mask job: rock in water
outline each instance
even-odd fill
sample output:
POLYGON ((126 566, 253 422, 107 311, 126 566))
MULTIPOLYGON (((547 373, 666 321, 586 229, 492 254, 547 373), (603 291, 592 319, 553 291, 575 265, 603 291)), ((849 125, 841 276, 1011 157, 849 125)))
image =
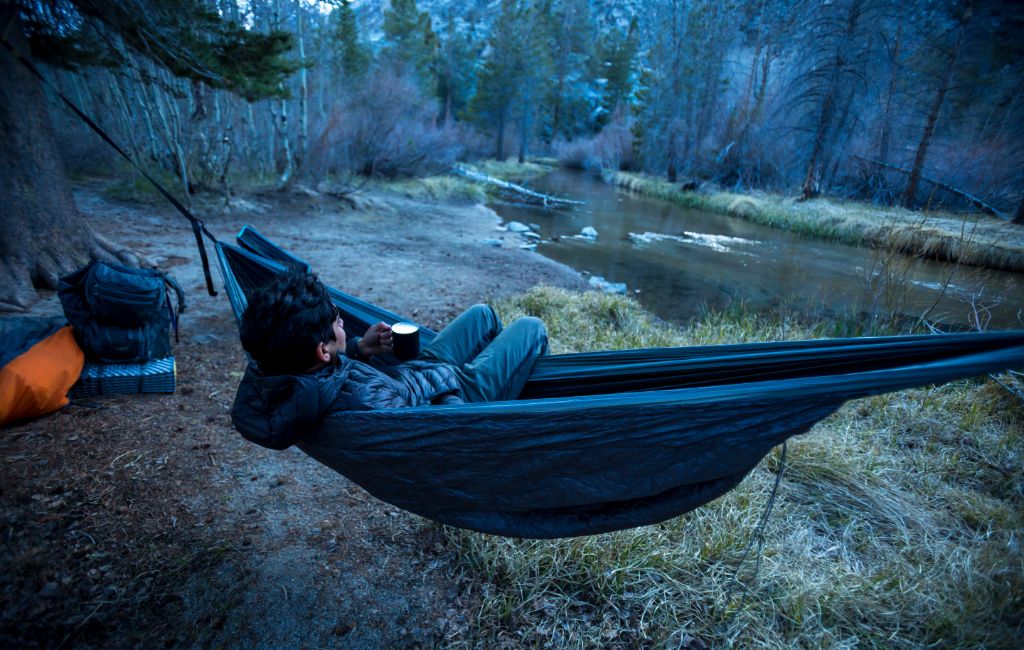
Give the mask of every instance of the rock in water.
POLYGON ((531 229, 523 223, 516 221, 511 221, 506 226, 506 230, 510 232, 517 233, 521 233, 529 231, 531 229))
POLYGON ((627 294, 627 287, 625 283, 615 283, 607 280, 600 276, 591 276, 589 280, 589 284, 600 291, 613 294, 627 294))
POLYGON ((481 240, 481 244, 482 243, 489 246, 497 247, 501 247, 502 243, 499 239, 488 238, 481 240))
POLYGON ((580 233, 581 236, 591 239, 595 239, 598 237, 598 233, 595 228, 591 226, 587 226, 582 229, 580 233))

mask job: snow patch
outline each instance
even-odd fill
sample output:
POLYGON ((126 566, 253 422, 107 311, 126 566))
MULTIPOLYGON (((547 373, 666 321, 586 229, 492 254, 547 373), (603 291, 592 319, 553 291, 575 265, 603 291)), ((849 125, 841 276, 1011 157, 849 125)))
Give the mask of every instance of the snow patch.
POLYGON ((629 237, 635 244, 642 245, 663 241, 673 241, 681 243, 706 247, 719 252, 734 252, 733 247, 741 245, 760 245, 761 241, 729 236, 685 231, 682 235, 673 235, 649 232, 641 233, 629 233, 629 237))

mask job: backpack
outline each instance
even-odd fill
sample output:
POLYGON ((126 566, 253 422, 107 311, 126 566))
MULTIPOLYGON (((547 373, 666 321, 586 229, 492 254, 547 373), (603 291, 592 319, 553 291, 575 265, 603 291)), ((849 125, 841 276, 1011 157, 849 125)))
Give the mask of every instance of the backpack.
POLYGON ((75 338, 88 360, 103 363, 142 363, 171 356, 169 335, 172 324, 177 335, 178 314, 185 308, 183 289, 172 278, 155 269, 139 269, 101 262, 91 262, 87 266, 59 279, 58 295, 66 316, 74 330, 75 338), (177 310, 172 308, 168 287, 174 290, 177 300, 177 310))

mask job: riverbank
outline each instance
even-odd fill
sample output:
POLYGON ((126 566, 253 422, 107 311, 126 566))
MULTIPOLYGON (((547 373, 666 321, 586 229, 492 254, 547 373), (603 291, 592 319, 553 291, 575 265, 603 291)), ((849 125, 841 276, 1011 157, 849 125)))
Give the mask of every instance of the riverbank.
POLYGON ((895 207, 888 208, 862 203, 821 198, 799 203, 792 198, 763 193, 740 194, 727 192, 684 191, 677 185, 649 175, 626 172, 605 172, 606 182, 628 191, 673 202, 681 206, 729 215, 809 236, 855 245, 887 248, 910 255, 1007 271, 1024 272, 1024 228, 981 215, 959 215, 941 212, 917 212, 895 207))

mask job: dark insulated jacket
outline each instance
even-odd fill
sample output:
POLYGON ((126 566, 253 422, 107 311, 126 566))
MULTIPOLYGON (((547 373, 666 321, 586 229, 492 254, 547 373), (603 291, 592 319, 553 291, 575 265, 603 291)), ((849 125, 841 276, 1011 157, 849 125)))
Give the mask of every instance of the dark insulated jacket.
POLYGON ((462 394, 454 368, 448 364, 426 361, 411 361, 393 367, 384 372, 361 362, 343 356, 338 365, 300 376, 286 375, 263 375, 250 363, 239 386, 232 410, 232 421, 235 427, 246 439, 271 449, 284 449, 304 438, 316 435, 322 422, 329 416, 336 424, 346 411, 384 409, 427 405, 441 396, 462 394))

